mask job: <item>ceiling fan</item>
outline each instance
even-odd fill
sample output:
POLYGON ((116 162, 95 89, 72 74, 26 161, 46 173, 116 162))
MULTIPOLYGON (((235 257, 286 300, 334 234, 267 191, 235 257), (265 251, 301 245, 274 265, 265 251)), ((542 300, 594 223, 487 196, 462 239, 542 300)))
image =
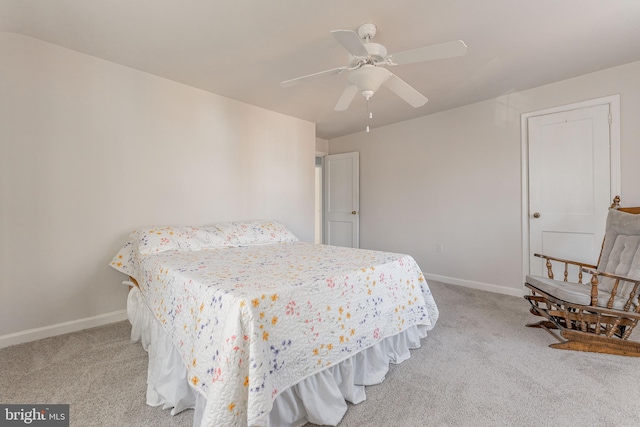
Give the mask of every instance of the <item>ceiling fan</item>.
POLYGON ((467 47, 464 42, 460 40, 408 50, 389 55, 383 45, 371 41, 377 30, 376 24, 366 23, 358 28, 357 32, 350 30, 337 30, 331 31, 332 36, 349 52, 349 61, 348 65, 284 81, 280 84, 283 88, 307 81, 349 71, 348 84, 333 110, 342 111, 347 109, 355 96, 359 91, 368 101, 379 88, 383 84, 412 106, 416 108, 425 104, 429 100, 415 89, 385 68, 385 66, 393 66, 466 55, 467 47))

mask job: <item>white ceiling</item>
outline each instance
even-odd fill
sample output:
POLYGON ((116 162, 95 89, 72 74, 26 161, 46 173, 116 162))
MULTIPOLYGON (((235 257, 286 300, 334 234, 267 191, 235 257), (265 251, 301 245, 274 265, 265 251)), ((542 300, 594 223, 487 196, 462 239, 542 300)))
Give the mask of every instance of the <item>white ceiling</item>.
POLYGON ((333 108, 346 85, 346 73, 287 88, 280 88, 281 81, 348 64, 346 50, 329 34, 332 29, 354 29, 364 22, 374 22, 379 29, 374 41, 385 45, 389 53, 460 39, 468 45, 467 56, 393 67, 392 71, 430 99, 425 106, 414 109, 383 86, 374 96, 368 105, 374 115, 370 125, 380 126, 421 116, 619 65, 640 60, 640 0, 252 0, 0 0, 0 30, 26 35, 244 102, 317 123, 317 137, 327 139, 364 130, 368 121, 366 99, 357 95, 348 111, 334 112, 333 108))

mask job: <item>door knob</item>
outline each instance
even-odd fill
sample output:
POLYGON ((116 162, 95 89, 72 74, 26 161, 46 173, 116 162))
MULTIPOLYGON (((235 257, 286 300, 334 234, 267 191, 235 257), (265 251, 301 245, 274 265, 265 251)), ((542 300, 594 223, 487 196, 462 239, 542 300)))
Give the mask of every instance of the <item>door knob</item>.
POLYGON ((352 215, 356 215, 358 213, 356 211, 352 211, 351 213, 352 215))
POLYGON ((538 218, 540 217, 540 213, 539 212, 535 212, 533 215, 534 218, 538 218))

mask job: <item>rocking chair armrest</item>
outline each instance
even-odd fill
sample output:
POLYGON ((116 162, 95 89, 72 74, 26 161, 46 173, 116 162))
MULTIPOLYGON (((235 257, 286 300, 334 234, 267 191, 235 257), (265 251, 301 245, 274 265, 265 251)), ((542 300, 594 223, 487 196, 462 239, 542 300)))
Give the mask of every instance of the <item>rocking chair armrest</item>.
POLYGON ((588 264, 581 262, 563 259, 561 258, 553 257, 541 254, 535 253, 534 256, 542 258, 546 260, 547 275, 550 279, 554 279, 553 268, 551 261, 555 261, 564 264, 564 281, 567 282, 568 274, 568 266, 571 265, 578 267, 578 282, 582 284, 582 268, 591 268, 595 269, 596 266, 588 264))
POLYGON ((629 282, 636 284, 640 284, 640 279, 635 279, 624 276, 614 274, 596 270, 595 268, 586 268, 582 267, 583 272, 593 275, 601 276, 619 280, 629 282))
POLYGON ((612 308, 614 299, 619 282, 629 282, 634 284, 633 289, 629 295, 623 310, 624 312, 634 311, 640 314, 640 305, 637 305, 638 301, 637 296, 637 291, 640 284, 640 279, 635 279, 623 276, 587 268, 583 268, 582 271, 592 275, 591 283, 592 287, 591 290, 591 305, 593 306, 597 305, 598 299, 598 276, 610 278, 615 280, 615 283, 611 292, 611 296, 607 305, 607 308, 612 308), (635 298, 637 307, 633 308, 632 303, 635 298))
POLYGON ((597 266, 590 264, 585 263, 576 261, 568 260, 560 258, 549 256, 541 254, 535 253, 534 256, 542 258, 553 261, 555 261, 572 265, 574 265, 584 268, 596 269, 598 267, 597 266))

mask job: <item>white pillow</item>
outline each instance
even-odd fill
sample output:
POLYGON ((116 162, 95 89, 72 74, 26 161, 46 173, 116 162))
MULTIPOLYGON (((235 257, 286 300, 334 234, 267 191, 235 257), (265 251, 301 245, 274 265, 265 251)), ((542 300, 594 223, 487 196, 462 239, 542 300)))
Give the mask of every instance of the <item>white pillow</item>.
POLYGON ((135 273, 136 259, 138 255, 138 252, 134 241, 130 241, 124 245, 114 257, 111 262, 110 265, 117 270, 123 273, 132 277, 135 277, 135 273))
POLYGON ((172 250, 185 251, 197 251, 208 248, 222 247, 229 246, 224 236, 214 227, 171 226, 152 226, 135 230, 129 235, 137 244, 139 252, 144 255, 172 250))
POLYGON ((213 226, 226 236, 225 239, 231 246, 244 246, 283 242, 295 242, 299 239, 281 223, 274 220, 250 220, 248 221, 240 221, 221 223, 216 224, 213 226))

